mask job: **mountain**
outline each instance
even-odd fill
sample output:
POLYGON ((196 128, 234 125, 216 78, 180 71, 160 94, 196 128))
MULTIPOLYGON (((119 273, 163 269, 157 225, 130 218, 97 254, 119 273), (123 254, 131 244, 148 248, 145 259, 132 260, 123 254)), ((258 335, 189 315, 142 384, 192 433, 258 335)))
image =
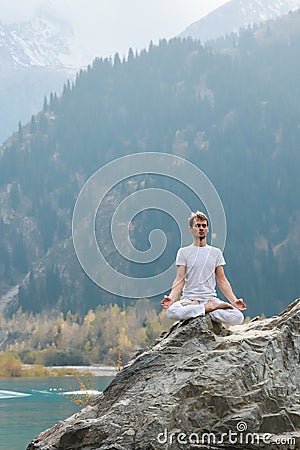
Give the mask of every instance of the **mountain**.
MULTIPOLYGON (((80 314, 105 303, 130 301, 96 286, 86 275, 77 260, 72 240, 72 215, 77 197, 85 183, 98 169, 120 157, 140 152, 167 153, 185 158, 206 174, 219 193, 227 218, 227 237, 225 251, 226 271, 236 293, 246 299, 249 315, 277 313, 298 295, 300 287, 298 273, 300 249, 299 228, 300 211, 298 198, 300 161, 298 148, 300 107, 299 73, 300 15, 298 11, 271 24, 243 31, 237 38, 234 55, 205 48, 192 39, 163 41, 135 55, 131 49, 125 62, 116 54, 113 60, 97 58, 89 68, 80 72, 73 83, 66 82, 61 97, 53 94, 44 102, 43 109, 8 139, 0 150, 0 305, 3 312, 12 313, 19 307, 34 312, 55 308, 65 312, 72 311, 80 314)), ((128 180, 126 176, 123 164, 112 174, 124 181, 112 187, 95 216, 95 236, 109 263, 117 270, 130 277, 152 278, 173 264, 180 242, 177 223, 164 211, 142 211, 133 218, 130 234, 138 251, 148 250, 152 229, 162 229, 167 237, 166 251, 151 264, 138 264, 118 254, 111 233, 112 220, 118 207, 128 197, 146 188, 159 188, 163 191, 171 191, 188 205, 189 210, 205 209, 205 205, 177 178, 143 173, 128 180)), ((115 226, 120 237, 125 222, 115 226)), ((159 307, 158 296, 151 300, 159 307)))
POLYGON ((68 42, 72 36, 72 31, 66 23, 44 17, 35 17, 29 22, 4 26, 2 25, 0 29, 0 61, 2 66, 18 68, 23 67, 37 66, 42 67, 63 67, 62 58, 70 52, 68 42))
POLYGON ((233 32, 237 32, 242 28, 246 28, 251 25, 260 23, 286 14, 300 7, 300 0, 231 0, 226 3, 198 21, 187 27, 178 37, 191 37, 195 39, 199 39, 202 43, 209 41, 233 32))
POLYGON ((92 59, 89 51, 80 45, 78 37, 69 24, 64 21, 60 20, 48 11, 44 11, 38 16, 34 17, 31 21, 4 26, 0 24, 0 62, 1 66, 0 85, 1 118, 0 123, 0 142, 4 141, 13 131, 17 130, 19 121, 24 122, 29 120, 32 114, 36 114, 41 108, 43 104, 43 98, 53 92, 61 92, 63 84, 68 79, 74 79, 77 70, 88 64, 92 59))

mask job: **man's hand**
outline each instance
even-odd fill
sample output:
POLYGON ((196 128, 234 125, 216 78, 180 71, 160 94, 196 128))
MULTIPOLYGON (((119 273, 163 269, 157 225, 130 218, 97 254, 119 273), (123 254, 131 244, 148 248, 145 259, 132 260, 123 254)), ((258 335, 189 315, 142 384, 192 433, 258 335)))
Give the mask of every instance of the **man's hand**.
POLYGON ((232 302, 232 305, 238 309, 241 310, 246 310, 247 308, 247 307, 242 298, 238 299, 232 302))
POLYGON ((161 304, 164 309, 168 309, 174 302, 175 301, 171 298, 167 296, 165 296, 161 302, 161 304))

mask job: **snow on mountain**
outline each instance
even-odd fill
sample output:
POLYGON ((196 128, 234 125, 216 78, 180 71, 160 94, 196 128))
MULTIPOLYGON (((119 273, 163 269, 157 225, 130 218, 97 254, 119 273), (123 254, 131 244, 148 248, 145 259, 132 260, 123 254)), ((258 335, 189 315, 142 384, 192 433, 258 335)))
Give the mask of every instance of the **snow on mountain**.
POLYGON ((67 43, 72 35, 72 30, 63 23, 56 22, 52 22, 42 17, 35 17, 29 22, 0 27, 0 60, 2 64, 5 63, 10 66, 16 67, 21 66, 27 67, 32 66, 62 66, 61 56, 69 52, 67 43))
POLYGON ((48 15, 35 16, 31 21, 4 26, 0 24, 0 62, 2 66, 14 67, 16 68, 20 66, 27 67, 33 66, 48 67, 59 67, 66 66, 78 69, 85 66, 92 61, 92 56, 88 49, 82 48, 80 40, 70 25, 66 22, 48 15))
POLYGON ((254 23, 260 23, 270 19, 274 19, 300 7, 300 0, 230 0, 222 6, 213 11, 203 18, 186 28, 178 37, 191 37, 197 39, 203 42, 234 32, 238 32, 240 28, 245 28, 254 23))
POLYGON ((64 83, 69 79, 74 79, 77 71, 91 63, 96 55, 91 55, 90 50, 83 47, 79 36, 67 22, 44 10, 30 21, 8 25, 0 25, 0 63, 1 67, 0 78, 0 101, 1 105, 0 128, 0 145, 12 132, 17 130, 18 122, 28 122, 32 114, 36 114, 42 107, 44 95, 49 96, 50 92, 61 93, 64 83))

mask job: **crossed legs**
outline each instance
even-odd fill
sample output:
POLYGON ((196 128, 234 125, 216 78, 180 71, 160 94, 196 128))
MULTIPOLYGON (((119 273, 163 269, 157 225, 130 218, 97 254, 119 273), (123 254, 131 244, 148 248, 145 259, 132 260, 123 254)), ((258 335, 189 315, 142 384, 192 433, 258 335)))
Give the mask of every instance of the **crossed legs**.
POLYGON ((167 309, 166 313, 168 318, 179 320, 184 320, 207 314, 211 316, 212 320, 229 325, 238 325, 242 323, 244 319, 243 313, 238 309, 234 307, 230 304, 222 301, 216 298, 217 299, 211 299, 206 302, 194 301, 178 301, 174 303, 167 309))

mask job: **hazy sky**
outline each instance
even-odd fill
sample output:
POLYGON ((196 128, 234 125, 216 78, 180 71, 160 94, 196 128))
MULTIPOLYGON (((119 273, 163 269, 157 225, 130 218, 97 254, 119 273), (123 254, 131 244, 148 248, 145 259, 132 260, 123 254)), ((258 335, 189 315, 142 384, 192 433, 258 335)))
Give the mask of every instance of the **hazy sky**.
POLYGON ((51 8, 55 15, 68 19, 80 34, 80 39, 83 45, 94 45, 92 52, 96 51, 101 57, 118 51, 122 54, 126 54, 128 48, 137 49, 147 47, 151 39, 156 42, 161 38, 170 38, 180 33, 189 25, 229 0, 0 0, 0 21, 4 24, 28 20, 42 8, 51 8))

